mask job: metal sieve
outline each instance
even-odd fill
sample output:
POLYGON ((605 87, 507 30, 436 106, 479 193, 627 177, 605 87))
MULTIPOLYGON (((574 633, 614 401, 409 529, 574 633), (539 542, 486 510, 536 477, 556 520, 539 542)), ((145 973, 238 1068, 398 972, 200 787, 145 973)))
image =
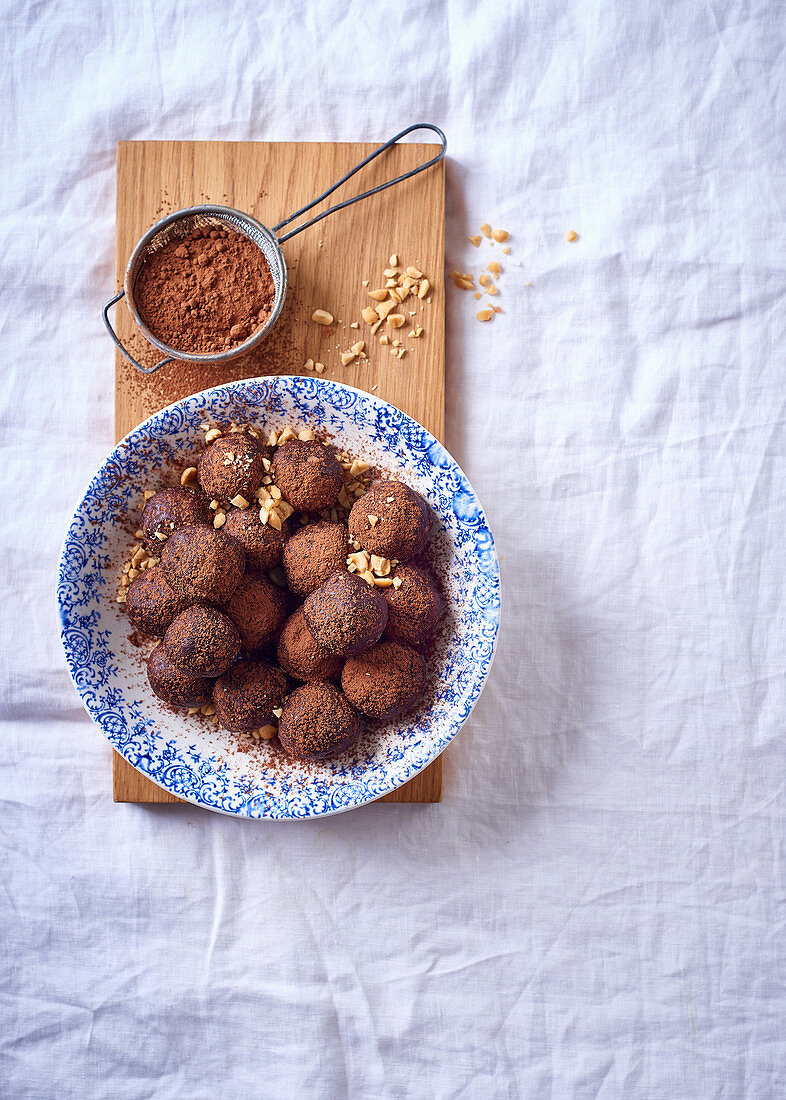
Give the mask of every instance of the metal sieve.
POLYGON ((444 158, 447 144, 445 135, 439 127, 431 124, 414 124, 403 130, 371 153, 320 195, 270 229, 248 214, 230 207, 207 204, 174 211, 150 227, 137 243, 129 259, 125 274, 123 289, 106 304, 103 310, 104 323, 114 343, 123 356, 142 373, 151 374, 167 363, 177 360, 205 363, 222 362, 246 353, 264 339, 281 314, 287 290, 287 267, 281 244, 335 212, 395 185, 433 166, 444 158), (186 237, 195 230, 220 229, 228 226, 241 233, 259 247, 271 271, 275 295, 272 311, 264 324, 245 341, 229 349, 211 353, 189 353, 172 348, 154 335, 141 318, 134 297, 134 289, 138 273, 148 257, 173 239, 186 237), (280 231, 323 201, 369 163, 407 135, 419 129, 431 130, 439 136, 440 150, 432 159, 397 177, 331 207, 282 235, 280 231), (124 297, 136 326, 145 338, 166 356, 151 367, 143 367, 121 343, 109 320, 109 310, 124 297))

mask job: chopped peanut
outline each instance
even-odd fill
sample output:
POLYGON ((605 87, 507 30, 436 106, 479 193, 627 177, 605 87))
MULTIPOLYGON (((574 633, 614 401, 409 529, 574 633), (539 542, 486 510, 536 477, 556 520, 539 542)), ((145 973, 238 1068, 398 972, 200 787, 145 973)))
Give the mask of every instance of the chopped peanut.
POLYGON ((504 230, 497 229, 492 231, 491 236, 496 242, 501 243, 507 240, 509 236, 508 232, 504 230))
POLYGON ((334 320, 333 316, 327 311, 320 309, 316 309, 312 315, 312 321, 318 324, 326 326, 332 325, 334 320))
POLYGON ((479 247, 482 238, 478 235, 479 236, 469 236, 468 238, 469 242, 473 244, 474 247, 479 247))

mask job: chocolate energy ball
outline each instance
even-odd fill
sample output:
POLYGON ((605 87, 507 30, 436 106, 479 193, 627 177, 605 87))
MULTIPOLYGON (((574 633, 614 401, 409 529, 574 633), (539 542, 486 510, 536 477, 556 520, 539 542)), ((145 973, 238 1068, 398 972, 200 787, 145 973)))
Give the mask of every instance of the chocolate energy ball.
POLYGON ((156 492, 145 505, 142 517, 142 528, 144 532, 144 542, 147 548, 159 556, 164 544, 171 534, 178 528, 189 525, 211 523, 211 517, 207 499, 203 493, 180 487, 172 487, 156 492))
POLYGON ((262 573, 274 568, 281 563, 283 549, 288 530, 286 523, 282 525, 282 532, 260 521, 258 508, 250 507, 244 510, 232 509, 228 512, 223 530, 242 544, 246 552, 246 570, 250 572, 262 573))
POLYGON ((163 642, 160 642, 147 659, 147 672, 149 683, 156 696, 165 702, 178 707, 198 707, 210 701, 213 682, 206 678, 192 676, 182 672, 170 663, 165 651, 163 642))
POLYGON ((177 616, 168 628, 164 636, 164 644, 167 657, 172 665, 184 673, 194 676, 215 678, 226 672, 239 655, 241 646, 240 634, 234 622, 224 613, 214 608, 201 605, 193 605, 177 616))
POLYGON ((359 717, 342 693, 329 683, 308 683, 294 691, 287 699, 279 722, 278 735, 281 745, 290 756, 306 761, 319 760, 339 753, 351 747, 358 740, 361 730, 359 717))
POLYGON ((294 679, 309 682, 325 681, 334 679, 340 674, 343 664, 343 658, 332 653, 316 640, 310 630, 302 609, 298 609, 287 619, 278 641, 277 652, 278 663, 285 672, 294 679))
POLYGON ((402 564, 395 567, 393 578, 400 580, 401 584, 382 589, 382 593, 388 605, 389 615, 384 637, 404 644, 415 645, 423 644, 434 631, 442 612, 442 599, 428 573, 414 565, 402 564))
POLYGON ((265 473, 263 462, 264 453, 254 438, 238 433, 216 439, 202 454, 197 465, 199 482, 209 498, 221 501, 230 501, 239 494, 251 503, 265 473))
POLYGON ((175 617, 188 607, 190 602, 186 597, 176 595, 166 580, 163 570, 158 566, 140 573, 132 582, 127 591, 126 610, 133 625, 143 633, 162 638, 166 630, 175 617))
POLYGON ((228 672, 216 681, 213 687, 213 700, 219 722, 225 729, 236 732, 247 732, 271 723, 273 718, 273 709, 282 706, 288 689, 288 684, 285 674, 279 669, 260 661, 238 661, 228 672))
POLYGON ((317 511, 330 506, 334 503, 343 484, 343 471, 334 453, 317 440, 307 441, 294 439, 286 442, 277 448, 272 466, 274 481, 281 491, 283 496, 296 511, 317 511))
POLYGON ((284 546, 282 560, 289 589, 304 598, 335 573, 347 570, 346 561, 348 551, 348 530, 345 525, 320 521, 299 529, 284 546))
POLYGON ((261 648, 275 637, 286 619, 287 609, 287 602, 285 593, 265 577, 247 574, 241 580, 230 599, 224 606, 224 610, 236 626, 245 649, 251 651, 261 648))
POLYGON ((350 536, 359 542, 364 549, 379 556, 401 560, 408 560, 423 546, 431 530, 432 519, 429 507, 425 500, 410 488, 400 482, 387 481, 374 484, 352 507, 348 521, 350 536))
POLYGON ((345 695, 354 706, 367 716, 379 719, 389 719, 404 713, 414 705, 426 688, 427 670, 425 662, 419 653, 409 647, 393 642, 381 642, 357 656, 348 659, 343 668, 341 682, 345 695))
POLYGON ((309 627, 317 641, 334 654, 349 656, 360 653, 379 640, 387 623, 388 605, 377 589, 369 586, 364 580, 348 572, 335 574, 309 595, 302 607, 309 627))
POLYGON ((196 525, 178 528, 165 544, 161 558, 161 564, 167 581, 175 593, 191 601, 222 605, 229 599, 244 573, 245 567, 245 551, 239 542, 219 529, 208 526, 196 525))

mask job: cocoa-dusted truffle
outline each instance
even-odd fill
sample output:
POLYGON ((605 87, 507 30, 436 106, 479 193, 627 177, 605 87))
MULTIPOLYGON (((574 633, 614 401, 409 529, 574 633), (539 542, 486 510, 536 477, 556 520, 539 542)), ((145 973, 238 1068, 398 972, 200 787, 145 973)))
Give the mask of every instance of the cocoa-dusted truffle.
POLYGON ((163 641, 152 651, 147 660, 147 674, 150 685, 154 693, 165 702, 178 707, 197 707, 209 702, 213 685, 212 681, 206 678, 192 676, 182 672, 170 663, 165 651, 163 641))
POLYGON ((278 447, 273 460, 272 470, 275 484, 279 487, 285 500, 289 502, 296 511, 317 511, 330 506, 334 503, 343 484, 343 471, 334 453, 317 440, 305 441, 293 439, 278 447))
POLYGON ((147 548, 155 554, 160 555, 164 544, 171 534, 180 527, 197 524, 207 524, 211 522, 208 500, 202 492, 180 487, 165 488, 154 494, 145 505, 142 517, 142 528, 144 532, 144 542, 147 548))
POLYGON ((160 559, 166 579, 176 594, 197 601, 220 605, 227 601, 242 577, 245 567, 245 551, 239 542, 219 529, 207 526, 187 526, 177 529, 166 543, 160 559))
POLYGON ((382 589, 382 593, 388 604, 389 614, 385 637, 404 644, 415 645, 423 644, 434 631, 442 612, 442 599, 428 573, 414 565, 402 564, 397 566, 391 576, 402 583, 382 589))
POLYGON ((426 665, 421 655, 411 648, 394 642, 381 642, 359 655, 348 659, 343 668, 341 682, 345 695, 353 705, 370 718, 389 719, 405 713, 415 704, 425 690, 427 675, 426 665))
POLYGON ((176 617, 166 631, 164 638, 166 654, 171 664, 184 673, 194 676, 215 678, 225 672, 238 657, 241 646, 240 634, 233 621, 224 613, 214 608, 201 605, 193 605, 176 617))
POLYGON ((262 573, 274 568, 281 563, 284 544, 288 531, 286 521, 282 526, 282 531, 276 530, 271 524, 264 524, 260 521, 258 508, 252 506, 243 510, 234 508, 227 512, 223 530, 241 543, 246 551, 246 570, 250 572, 262 573))
POLYGON ((125 606, 132 624, 143 633, 161 638, 174 618, 189 606, 190 602, 188 598, 176 595, 166 580, 162 569, 158 566, 141 572, 132 582, 128 589, 125 606))
POLYGON ((256 440, 239 432, 216 439, 200 456, 197 467, 199 481, 209 498, 221 501, 230 501, 239 494, 250 502, 260 485, 265 472, 263 462, 264 454, 256 440))
POLYGON ((251 651, 258 649, 273 639, 286 619, 287 605, 285 593, 265 577, 247 574, 241 580, 230 599, 224 606, 224 610, 237 627, 244 649, 251 651))
POLYGON ((282 559, 288 585, 290 590, 303 597, 307 596, 334 573, 346 570, 346 560, 348 552, 348 530, 345 525, 320 521, 299 529, 284 546, 282 559))
POLYGON ((309 628, 316 639, 333 653, 347 656, 359 653, 378 641, 387 623, 388 605, 378 590, 369 586, 364 580, 348 572, 335 574, 309 595, 304 604, 303 609, 309 628))
POLYGON ((373 485, 352 507, 349 518, 349 531, 352 538, 358 541, 365 550, 376 555, 403 560, 411 558, 424 544, 430 532, 432 520, 428 504, 418 493, 400 482, 384 481, 373 485))
POLYGON ((219 722, 225 729, 236 732, 247 732, 271 723, 274 709, 282 706, 288 687, 287 679, 281 670, 262 661, 239 661, 224 675, 214 682, 213 698, 219 722))
POLYGON ((336 678, 340 673, 344 659, 332 653, 318 642, 310 631, 302 609, 298 609, 287 619, 278 641, 277 654, 278 663, 285 672, 294 679, 310 682, 329 680, 336 678))
POLYGON ((289 755, 306 761, 323 759, 341 752, 351 747, 358 739, 361 729, 359 717, 342 693, 329 683, 308 683, 294 691, 287 699, 279 722, 278 735, 281 745, 289 755))

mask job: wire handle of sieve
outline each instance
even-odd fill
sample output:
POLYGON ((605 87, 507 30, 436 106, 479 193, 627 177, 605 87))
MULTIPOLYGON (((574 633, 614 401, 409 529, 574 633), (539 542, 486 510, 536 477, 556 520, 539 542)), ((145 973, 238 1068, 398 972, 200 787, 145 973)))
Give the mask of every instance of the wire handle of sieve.
POLYGON ((134 358, 126 349, 122 344, 114 330, 109 319, 109 309, 123 298, 125 294, 125 289, 123 289, 106 304, 103 310, 103 317, 105 325, 114 343, 123 356, 134 366, 144 374, 152 374, 165 364, 174 361, 174 357, 165 357, 151 367, 145 367, 134 358))
POLYGON ((280 230, 324 200, 372 161, 413 131, 424 129, 436 133, 440 141, 440 151, 432 159, 397 177, 329 208, 303 224, 278 237, 279 242, 282 243, 337 211, 343 209, 408 179, 440 162, 446 154, 447 140, 443 131, 437 125, 424 123, 411 125, 394 136, 375 150, 320 195, 272 228, 277 235, 280 230))

